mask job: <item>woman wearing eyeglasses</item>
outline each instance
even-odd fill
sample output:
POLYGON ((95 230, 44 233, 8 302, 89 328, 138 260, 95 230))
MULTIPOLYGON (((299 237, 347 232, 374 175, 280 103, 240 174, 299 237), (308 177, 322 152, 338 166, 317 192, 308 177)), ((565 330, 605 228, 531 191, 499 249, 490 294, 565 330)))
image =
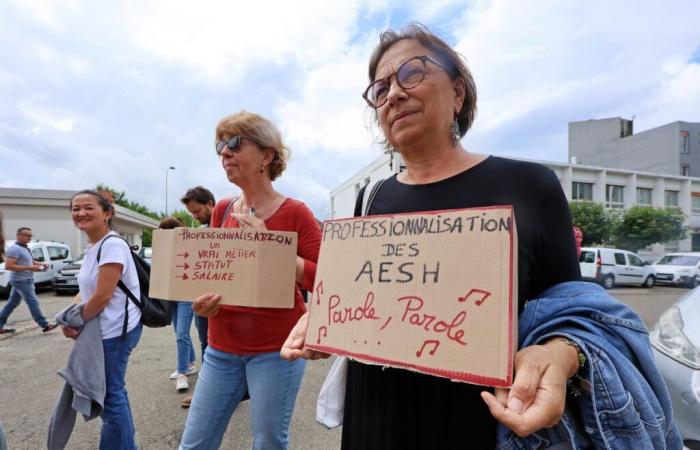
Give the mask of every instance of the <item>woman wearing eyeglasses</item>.
POLYGON ((304 372, 305 362, 301 359, 291 362, 280 358, 280 349, 291 329, 306 310, 300 289, 311 290, 316 269, 321 233, 318 223, 307 206, 276 191, 272 183, 286 169, 288 154, 278 129, 269 121, 259 115, 243 111, 222 119, 216 127, 216 149, 228 179, 242 191, 239 196, 219 201, 212 214, 212 227, 249 228, 297 232, 296 285, 293 309, 220 306, 221 295, 209 293, 198 298, 193 305, 195 313, 209 318, 209 340, 181 442, 180 449, 214 449, 219 447, 231 416, 247 390, 249 394, 254 449, 286 449, 288 445, 288 431, 294 405, 304 372))
MULTIPOLYGON (((471 75, 462 58, 441 39, 419 25, 411 25, 402 31, 385 31, 369 61, 370 84, 363 95, 384 135, 387 146, 401 155, 407 169, 383 182, 370 206, 369 215, 389 214, 510 204, 514 206, 518 237, 518 283, 519 305, 551 286, 569 280, 580 280, 580 274, 567 202, 555 173, 541 165, 475 153, 464 148, 460 140, 471 126, 476 112, 476 89, 471 75)), ((566 343, 555 340, 522 350, 517 356, 515 382, 510 392, 499 388, 495 396, 486 388, 413 372, 349 361, 342 438, 342 449, 445 449, 460 448, 491 449, 495 447, 497 418, 525 435, 557 422, 563 409, 567 381, 579 368, 578 352, 566 343)), ((307 322, 304 316, 286 342, 281 355, 291 360, 299 358, 313 359, 326 356, 303 348, 307 322)))

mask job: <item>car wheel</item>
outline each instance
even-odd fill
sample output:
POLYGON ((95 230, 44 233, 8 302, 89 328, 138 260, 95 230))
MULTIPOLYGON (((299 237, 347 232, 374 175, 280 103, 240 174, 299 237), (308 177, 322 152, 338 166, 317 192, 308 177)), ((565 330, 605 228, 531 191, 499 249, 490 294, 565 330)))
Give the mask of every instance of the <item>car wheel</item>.
POLYGON ((607 275, 603 280, 601 284, 606 289, 612 289, 614 286, 614 276, 612 275, 607 275))
POLYGON ((642 285, 642 287, 647 288, 651 288, 654 286, 655 280, 654 276, 651 275, 647 277, 642 285))

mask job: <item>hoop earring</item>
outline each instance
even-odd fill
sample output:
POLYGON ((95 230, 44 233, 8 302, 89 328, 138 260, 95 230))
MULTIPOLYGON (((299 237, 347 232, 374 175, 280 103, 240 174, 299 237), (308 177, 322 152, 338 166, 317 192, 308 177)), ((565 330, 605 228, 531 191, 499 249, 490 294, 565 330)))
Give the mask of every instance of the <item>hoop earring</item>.
POLYGON ((457 118, 455 118, 452 124, 451 129, 451 135, 454 142, 458 142, 460 140, 461 136, 459 124, 457 118))

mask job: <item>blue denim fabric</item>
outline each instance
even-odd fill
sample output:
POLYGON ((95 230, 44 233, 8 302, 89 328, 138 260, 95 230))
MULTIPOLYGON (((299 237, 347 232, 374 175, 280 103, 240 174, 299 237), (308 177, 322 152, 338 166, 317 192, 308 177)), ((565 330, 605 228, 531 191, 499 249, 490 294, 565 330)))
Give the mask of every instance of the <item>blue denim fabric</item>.
POLYGON ((201 349, 202 365, 204 360, 205 351, 207 347, 208 343, 208 318, 195 314, 195 327, 197 328, 201 349))
POLYGON ((125 339, 118 337, 103 340, 106 382, 106 393, 102 418, 102 427, 100 439, 100 450, 129 450, 136 449, 135 438, 135 431, 125 383, 125 377, 129 356, 138 343, 142 332, 142 327, 140 324, 127 333, 125 339))
POLYGON ((173 327, 176 335, 177 353, 177 364, 176 371, 183 374, 185 373, 189 364, 195 361, 196 358, 193 345, 190 334, 191 325, 194 314, 192 307, 192 303, 188 302, 176 302, 175 308, 173 308, 173 327))
POLYGON ((40 311, 39 300, 36 295, 34 281, 32 280, 24 281, 11 281, 12 288, 7 303, 0 313, 0 328, 4 327, 9 317, 14 310, 20 303, 23 297, 30 311, 32 317, 37 324, 43 328, 50 324, 40 311))
POLYGON ((568 396, 564 415, 559 424, 552 428, 539 431, 525 438, 520 438, 500 423, 497 429, 497 449, 575 449, 588 448, 624 450, 628 449, 641 450, 682 449, 682 439, 674 422, 669 394, 662 377, 655 365, 645 326, 635 312, 612 297, 598 284, 577 281, 558 284, 542 293, 538 299, 528 301, 519 319, 519 348, 544 342, 555 336, 564 336, 577 343, 588 360, 579 373, 581 378, 571 380, 579 396, 568 396))
POLYGON ((275 450, 288 448, 288 430, 296 398, 303 376, 306 361, 302 359, 292 362, 282 360, 278 352, 241 356, 219 351, 209 346, 206 351, 205 361, 200 372, 180 445, 181 450, 191 449, 206 450, 219 448, 231 416, 247 390, 251 394, 250 407, 251 425, 254 437, 253 449, 275 450))

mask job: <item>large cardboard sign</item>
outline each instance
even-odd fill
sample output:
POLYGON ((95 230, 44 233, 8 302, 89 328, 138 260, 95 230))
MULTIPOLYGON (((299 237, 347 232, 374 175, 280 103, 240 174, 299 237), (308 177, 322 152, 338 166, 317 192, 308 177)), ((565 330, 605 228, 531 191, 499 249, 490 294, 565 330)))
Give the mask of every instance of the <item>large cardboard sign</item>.
POLYGON ((368 363, 404 368, 460 381, 493 386, 508 386, 512 383, 513 361, 517 335, 517 234, 511 206, 492 207, 367 217, 325 222, 314 288, 310 302, 310 314, 305 346, 312 349, 347 356, 368 363))
POLYGON ((183 301, 191 301, 208 292, 222 294, 222 304, 244 306, 278 308, 292 308, 294 302, 297 241, 297 233, 237 228, 201 228, 195 229, 177 228, 170 230, 155 230, 153 234, 153 253, 149 294, 153 298, 183 301))

